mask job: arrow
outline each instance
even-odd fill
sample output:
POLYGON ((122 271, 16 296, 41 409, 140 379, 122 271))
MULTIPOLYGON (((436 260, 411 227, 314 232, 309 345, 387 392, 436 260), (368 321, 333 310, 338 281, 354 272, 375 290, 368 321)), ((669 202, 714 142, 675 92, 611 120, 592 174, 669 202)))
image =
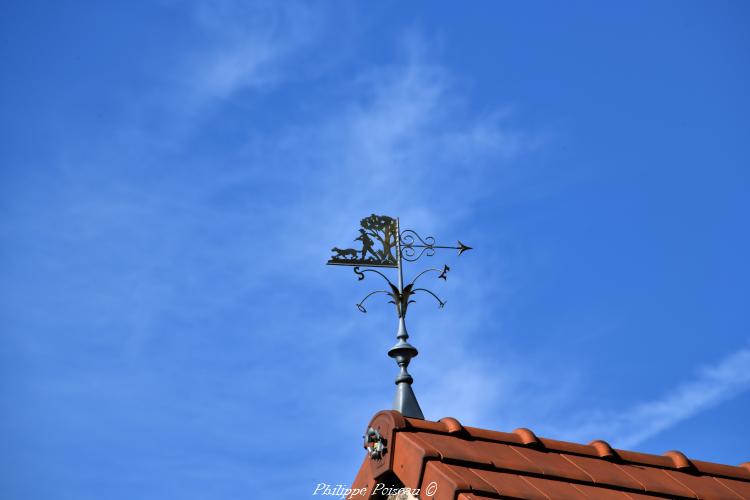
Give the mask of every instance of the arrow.
POLYGON ((457 241, 458 247, 458 254, 459 256, 464 252, 473 248, 464 244, 459 240, 457 241))

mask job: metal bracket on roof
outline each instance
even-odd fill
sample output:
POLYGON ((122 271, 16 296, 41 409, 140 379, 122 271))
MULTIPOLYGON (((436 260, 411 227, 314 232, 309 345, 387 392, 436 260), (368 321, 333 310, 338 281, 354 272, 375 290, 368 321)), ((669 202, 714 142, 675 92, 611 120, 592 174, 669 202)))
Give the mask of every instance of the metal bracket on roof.
POLYGON ((364 447, 367 451, 369 457, 374 460, 378 460, 382 458, 386 450, 386 445, 385 440, 377 430, 371 427, 369 427, 364 437, 364 447))

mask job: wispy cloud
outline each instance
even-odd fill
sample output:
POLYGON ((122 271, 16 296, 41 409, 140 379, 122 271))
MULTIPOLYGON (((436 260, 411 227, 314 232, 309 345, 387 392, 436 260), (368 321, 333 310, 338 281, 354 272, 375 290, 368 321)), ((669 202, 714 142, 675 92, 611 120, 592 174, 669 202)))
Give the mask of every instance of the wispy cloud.
POLYGON ((750 348, 743 348, 724 358, 714 365, 700 369, 694 378, 679 385, 659 399, 639 404, 622 412, 599 412, 580 419, 579 425, 570 426, 576 430, 561 431, 567 439, 588 440, 595 438, 606 438, 620 448, 630 448, 638 445, 679 423, 734 397, 750 388, 750 348))
POLYGON ((287 222, 294 225, 288 233, 308 236, 310 254, 304 250, 296 255, 309 261, 320 248, 329 248, 332 241, 346 242, 348 228, 366 214, 376 212, 396 214, 427 231, 445 229, 465 215, 465 210, 484 196, 507 187, 510 167, 517 155, 535 146, 531 137, 515 128, 504 110, 488 109, 477 113, 462 87, 451 73, 424 55, 416 56, 406 47, 409 57, 400 64, 370 68, 342 86, 339 93, 345 97, 322 110, 319 121, 291 128, 283 139, 272 146, 278 156, 270 161, 275 165, 303 165, 291 179, 282 168, 268 175, 278 177, 289 192, 300 193, 299 202, 278 208, 299 211, 301 207, 311 219, 329 221, 324 227, 313 227, 297 217, 289 217, 287 222))
MULTIPOLYGON (((224 153, 215 152, 222 164, 183 157, 192 147, 181 130, 201 131, 213 117, 203 111, 238 112, 229 104, 246 93, 273 93, 276 84, 295 77, 291 62, 308 42, 315 24, 305 22, 305 11, 290 13, 275 7, 245 9, 237 4, 206 4, 199 11, 200 26, 211 40, 205 50, 195 52, 173 88, 160 90, 176 105, 147 108, 147 122, 164 120, 168 125, 146 134, 140 122, 124 125, 140 132, 120 138, 128 148, 104 148, 97 164, 110 166, 104 173, 83 167, 74 154, 54 190, 62 192, 58 210, 35 218, 52 247, 61 239, 70 239, 71 250, 54 280, 67 290, 47 322, 64 310, 88 318, 96 331, 118 332, 118 336, 100 337, 123 361, 96 369, 107 374, 108 387, 131 387, 130 367, 136 367, 171 389, 164 394, 150 383, 141 390, 167 405, 163 414, 123 413, 124 425, 138 426, 141 418, 170 426, 185 404, 178 392, 186 381, 172 375, 187 368, 196 372, 187 383, 212 387, 189 398, 194 418, 187 426, 216 422, 214 407, 226 404, 227 435, 217 436, 217 442, 251 442, 262 448, 294 447, 304 432, 289 424, 288 442, 269 444, 232 421, 239 417, 267 426, 266 415, 247 416, 242 401, 279 407, 274 426, 293 419, 295 407, 310 415, 327 414, 328 425, 348 430, 359 427, 376 411, 390 405, 397 368, 385 353, 396 339, 391 305, 365 316, 345 316, 344 307, 355 313, 353 294, 369 288, 322 265, 329 247, 351 241, 358 219, 372 212, 397 214, 421 232, 457 237, 468 206, 507 188, 517 157, 537 146, 533 138, 516 127, 507 109, 482 109, 455 75, 409 41, 400 49, 407 55, 388 65, 360 67, 352 76, 337 83, 337 99, 319 95, 321 106, 303 120, 290 120, 270 134, 254 130, 247 114, 249 147, 227 162, 224 153), (281 399, 266 382, 269 373, 289 392, 281 399), (259 355, 263 352, 284 352, 285 365, 259 355), (113 156, 109 150, 136 150, 138 158, 113 156), (148 356, 171 345, 155 367, 148 356), (164 140, 175 142, 175 149, 152 146, 164 140), (159 163, 156 171, 139 167, 159 163), (320 366, 323 359, 340 360, 320 366), (321 295, 329 302, 313 302, 321 295)), ((478 263, 467 260, 461 273, 442 286, 450 305, 446 311, 432 311, 433 305, 421 299, 409 324, 422 355, 413 363, 417 394, 429 419, 450 415, 478 425, 493 426, 498 403, 511 398, 514 387, 531 376, 506 351, 502 368, 476 345, 487 322, 487 311, 476 306, 498 291, 500 280, 480 279, 478 263)), ((67 374, 55 388, 61 400, 72 397, 84 400, 96 389, 81 388, 80 377, 67 374)), ((341 454, 341 467, 356 467, 356 459, 341 454)), ((71 418, 86 421, 87 413, 74 411, 71 418)), ((49 265, 60 265, 58 255, 52 255, 49 265)))
MULTIPOLYGON (((439 232, 455 236, 466 208, 489 194, 506 188, 515 158, 537 145, 531 136, 515 128, 506 110, 488 109, 477 112, 454 75, 427 55, 410 47, 411 39, 403 49, 407 55, 401 63, 367 69, 345 85, 341 92, 348 98, 327 107, 319 122, 295 126, 273 151, 283 159, 273 158, 272 164, 305 165, 291 179, 283 169, 267 174, 282 181, 293 202, 274 207, 281 227, 272 237, 278 238, 276 248, 289 248, 284 265, 294 262, 298 269, 329 290, 332 270, 318 267, 322 250, 351 241, 358 219, 372 212, 396 214, 423 233, 439 232), (304 247, 291 244, 291 240, 307 242, 304 247), (318 225, 310 221, 326 221, 318 225)), ((482 331, 482 308, 467 307, 469 301, 455 301, 455 314, 434 311, 437 318, 413 323, 418 345, 434 350, 430 362, 464 367, 461 373, 429 369, 423 357, 414 362, 425 375, 419 387, 425 394, 425 411, 432 417, 450 415, 489 420, 494 402, 503 395, 513 378, 512 370, 498 371, 479 353, 467 353, 466 344, 482 331), (473 391, 463 390, 461 400, 439 396, 457 393, 458 385, 477 388, 473 391), (477 367, 485 363, 488 371, 477 367)), ((490 280, 476 280, 471 292, 463 291, 463 297, 478 294, 491 295, 498 286, 490 280)), ((377 333, 379 325, 370 314, 359 319, 362 329, 377 333)), ((384 388, 390 392, 393 373, 377 369, 384 388)), ((336 293, 343 300, 355 304, 349 293, 336 293)), ((356 283, 335 288, 351 292, 356 283)), ((380 334, 392 337, 396 332, 389 329, 380 334)))
MULTIPOLYGON (((149 75, 154 82, 129 98, 130 121, 117 123, 120 147, 141 155, 161 150, 174 154, 186 149, 185 142, 214 115, 230 108, 244 111, 249 118, 256 109, 253 105, 261 95, 269 95, 286 83, 295 81, 311 67, 306 57, 320 41, 324 11, 299 2, 288 4, 263 0, 250 2, 230 0, 200 0, 184 4, 172 14, 187 17, 190 22, 186 23, 187 40, 178 40, 164 48, 159 56, 161 63, 157 75, 149 75)), ((253 128, 254 120, 247 120, 248 128, 253 128)))
POLYGON ((189 86, 198 102, 213 99, 224 99, 239 91, 246 89, 258 89, 295 74, 281 68, 286 59, 294 55, 295 51, 314 41, 318 22, 314 12, 303 4, 283 5, 273 2, 243 2, 225 1, 221 2, 202 2, 196 10, 196 19, 206 33, 208 44, 188 59, 184 75, 189 81, 189 86))
MULTIPOLYGON (((489 109, 476 112, 455 76, 425 54, 407 45, 403 50, 408 55, 401 64, 368 69, 349 84, 350 99, 328 110, 329 117, 313 127, 293 129, 284 146, 290 150, 307 152, 304 159, 294 159, 287 163, 306 163, 310 169, 304 180, 303 206, 294 204, 286 208, 307 217, 287 217, 285 234, 294 234, 310 244, 289 257, 302 263, 317 262, 321 248, 329 248, 332 241, 346 245, 359 218, 372 212, 396 214, 423 233, 439 232, 454 237, 467 208, 492 192, 507 188, 514 160, 537 145, 531 136, 515 128, 506 110, 489 109), (309 220, 327 220, 325 226, 310 226, 309 220)), ((415 370, 423 375, 415 387, 428 417, 455 416, 475 422, 490 421, 496 404, 521 379, 510 361, 502 372, 470 343, 482 333, 487 315, 482 307, 472 307, 497 291, 497 281, 476 279, 470 290, 462 290, 463 300, 455 300, 454 312, 428 310, 426 320, 410 319, 417 345, 431 355, 415 360, 415 370), (462 396, 446 398, 446 394, 462 396), (439 369, 440 365, 454 368, 439 369)), ((374 370, 384 389, 390 392, 394 371, 374 370)), ((362 329, 379 332, 370 315, 361 318, 362 329)), ((396 330, 388 327, 382 334, 392 338, 396 330)), ((426 297, 418 307, 433 308, 426 297)), ((470 262, 465 272, 477 272, 470 262)), ((332 271, 314 269, 313 274, 332 271)), ((459 294, 455 288, 448 294, 459 294)), ((390 318, 390 310, 382 312, 390 318)))

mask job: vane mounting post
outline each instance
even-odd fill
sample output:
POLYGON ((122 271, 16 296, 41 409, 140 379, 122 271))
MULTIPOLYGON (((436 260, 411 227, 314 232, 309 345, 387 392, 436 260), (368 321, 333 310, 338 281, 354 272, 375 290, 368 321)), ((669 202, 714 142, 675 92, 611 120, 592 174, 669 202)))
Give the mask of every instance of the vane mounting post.
POLYGON ((455 249, 459 255, 472 248, 458 241, 456 246, 437 245, 433 237, 422 238, 414 231, 409 229, 401 231, 399 218, 373 214, 360 221, 359 236, 352 241, 361 243, 362 249, 332 247, 333 254, 326 264, 335 265, 354 266, 354 271, 360 281, 365 278, 365 273, 374 273, 384 279, 388 286, 386 290, 376 290, 369 293, 356 305, 361 312, 367 313, 364 303, 369 297, 378 294, 388 295, 396 308, 398 319, 397 343, 387 352, 397 363, 401 371, 395 379, 397 387, 393 408, 408 417, 425 419, 412 388, 413 379, 407 369, 411 359, 417 356, 418 350, 407 341, 409 337, 405 323, 405 318, 409 304, 415 302, 411 297, 417 292, 423 292, 431 295, 442 309, 446 303, 433 292, 425 288, 415 288, 416 281, 422 276, 431 272, 437 272, 440 279, 447 280, 448 266, 444 265, 442 269, 430 268, 418 273, 410 283, 404 285, 404 261, 414 262, 423 256, 434 256, 436 249, 455 249), (383 268, 395 268, 397 272, 397 285, 394 285, 384 273, 376 269, 359 270, 366 267, 383 268))

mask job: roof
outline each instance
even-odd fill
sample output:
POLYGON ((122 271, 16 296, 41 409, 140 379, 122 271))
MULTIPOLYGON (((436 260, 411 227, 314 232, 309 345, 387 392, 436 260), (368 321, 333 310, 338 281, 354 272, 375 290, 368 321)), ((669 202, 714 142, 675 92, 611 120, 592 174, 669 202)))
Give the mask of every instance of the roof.
POLYGON ((396 411, 381 411, 374 416, 369 425, 370 448, 351 489, 363 488, 361 495, 351 498, 368 498, 379 483, 390 489, 400 486, 413 490, 420 489, 419 499, 456 500, 476 500, 488 498, 537 499, 642 499, 666 498, 675 499, 750 499, 750 462, 735 466, 692 460, 679 451, 666 452, 663 456, 613 449, 606 441, 596 440, 587 445, 537 437, 531 430, 521 428, 509 433, 464 426, 454 418, 444 418, 437 422, 406 418, 396 411))

